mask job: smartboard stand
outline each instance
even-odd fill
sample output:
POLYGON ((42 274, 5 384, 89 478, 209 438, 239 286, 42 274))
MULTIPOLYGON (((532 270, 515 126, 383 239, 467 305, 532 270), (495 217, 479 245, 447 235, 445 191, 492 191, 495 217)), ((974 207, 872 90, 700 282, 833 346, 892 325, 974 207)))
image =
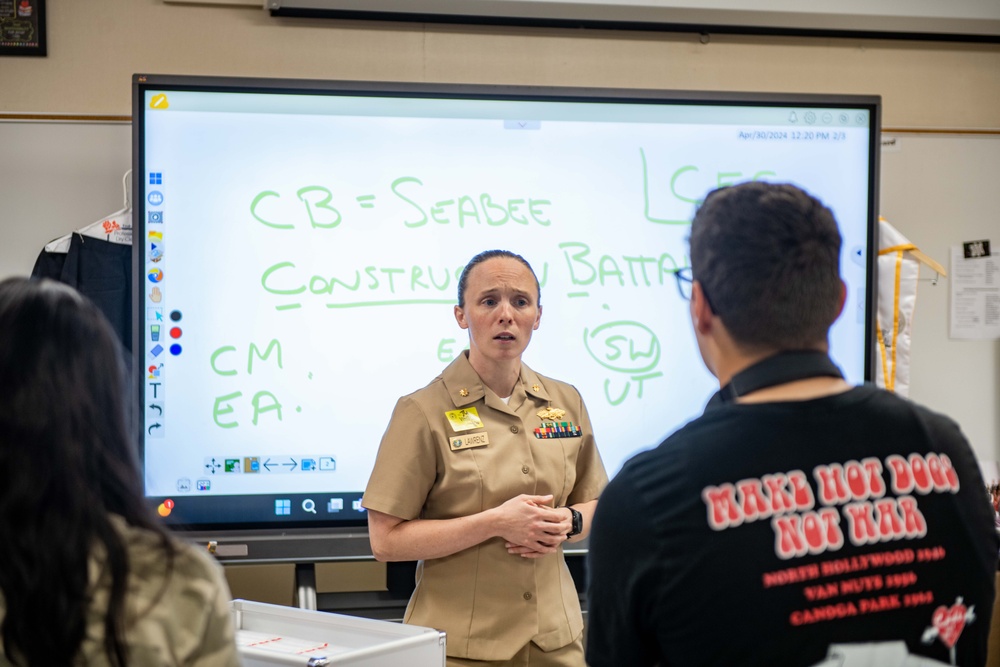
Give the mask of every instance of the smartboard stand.
POLYGON ((296 604, 298 608, 308 610, 318 610, 315 570, 313 563, 298 563, 295 569, 296 591, 296 604))

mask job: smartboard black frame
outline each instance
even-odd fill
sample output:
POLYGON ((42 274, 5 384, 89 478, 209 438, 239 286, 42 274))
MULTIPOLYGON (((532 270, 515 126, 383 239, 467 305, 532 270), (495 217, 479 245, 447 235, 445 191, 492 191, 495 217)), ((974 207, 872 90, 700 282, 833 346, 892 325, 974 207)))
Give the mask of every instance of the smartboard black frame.
MULTIPOLYGON (((148 208, 145 193, 146 167, 144 102, 146 91, 202 91, 395 98, 414 98, 492 100, 530 100, 591 103, 627 103, 641 105, 688 105, 862 108, 869 111, 867 243, 870 251, 865 259, 866 282, 865 345, 865 381, 874 378, 876 266, 881 101, 878 96, 611 89, 331 81, 138 74, 133 77, 133 194, 136 240, 133 245, 135 326, 133 331, 136 377, 136 414, 142 415, 145 400, 144 359, 145 270, 144 243, 148 208)), ((344 519, 313 521, 213 521, 197 523, 170 523, 171 527, 193 538, 218 543, 220 557, 239 562, 295 561, 300 562, 370 557, 363 514, 344 519)), ((137 419, 136 432, 141 447, 145 447, 144 423, 137 419)), ((232 511, 238 513, 242 497, 231 497, 232 511)))

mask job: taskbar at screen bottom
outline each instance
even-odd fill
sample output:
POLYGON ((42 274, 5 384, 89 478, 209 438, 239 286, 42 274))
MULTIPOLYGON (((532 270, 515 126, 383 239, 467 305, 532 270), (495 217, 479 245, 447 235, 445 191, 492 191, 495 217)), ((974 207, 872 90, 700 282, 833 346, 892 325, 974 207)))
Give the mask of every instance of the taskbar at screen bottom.
POLYGON ((191 528, 231 526, 258 527, 296 527, 337 524, 346 525, 365 523, 367 519, 365 511, 361 506, 362 493, 314 493, 242 495, 146 497, 148 501, 166 524, 191 528))

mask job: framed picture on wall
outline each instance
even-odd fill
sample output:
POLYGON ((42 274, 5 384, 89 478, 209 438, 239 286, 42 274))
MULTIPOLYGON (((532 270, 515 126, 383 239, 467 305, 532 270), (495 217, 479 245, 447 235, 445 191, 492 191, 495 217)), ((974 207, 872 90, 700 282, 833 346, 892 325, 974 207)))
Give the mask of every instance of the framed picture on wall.
POLYGON ((45 7, 45 0, 0 0, 0 55, 17 56, 46 56, 45 7))

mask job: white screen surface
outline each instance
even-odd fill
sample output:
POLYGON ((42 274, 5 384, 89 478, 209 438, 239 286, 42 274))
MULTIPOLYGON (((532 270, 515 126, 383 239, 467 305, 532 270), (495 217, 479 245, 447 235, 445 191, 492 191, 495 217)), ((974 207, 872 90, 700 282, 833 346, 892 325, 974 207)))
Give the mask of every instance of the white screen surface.
POLYGON ((702 365, 673 271, 687 265, 688 223, 700 199, 715 186, 754 179, 797 183, 833 209, 843 233, 842 274, 849 287, 847 306, 831 333, 832 355, 852 382, 864 380, 871 192, 872 109, 861 106, 691 105, 590 101, 469 99, 256 93, 149 88, 142 97, 144 239, 141 332, 145 385, 144 464, 147 496, 172 499, 179 509, 196 498, 198 511, 185 520, 218 524, 231 520, 229 513, 212 516, 211 499, 253 496, 275 498, 274 511, 242 521, 337 519, 358 516, 327 501, 361 496, 395 400, 429 383, 468 343, 453 316, 459 272, 481 250, 500 248, 520 253, 532 264, 541 282, 543 318, 523 358, 535 371, 576 385, 588 406, 602 460, 612 476, 630 455, 653 445, 700 412, 717 385, 702 365), (301 507, 302 493, 315 500, 316 513, 301 507), (293 496, 288 514, 278 500, 293 496))

